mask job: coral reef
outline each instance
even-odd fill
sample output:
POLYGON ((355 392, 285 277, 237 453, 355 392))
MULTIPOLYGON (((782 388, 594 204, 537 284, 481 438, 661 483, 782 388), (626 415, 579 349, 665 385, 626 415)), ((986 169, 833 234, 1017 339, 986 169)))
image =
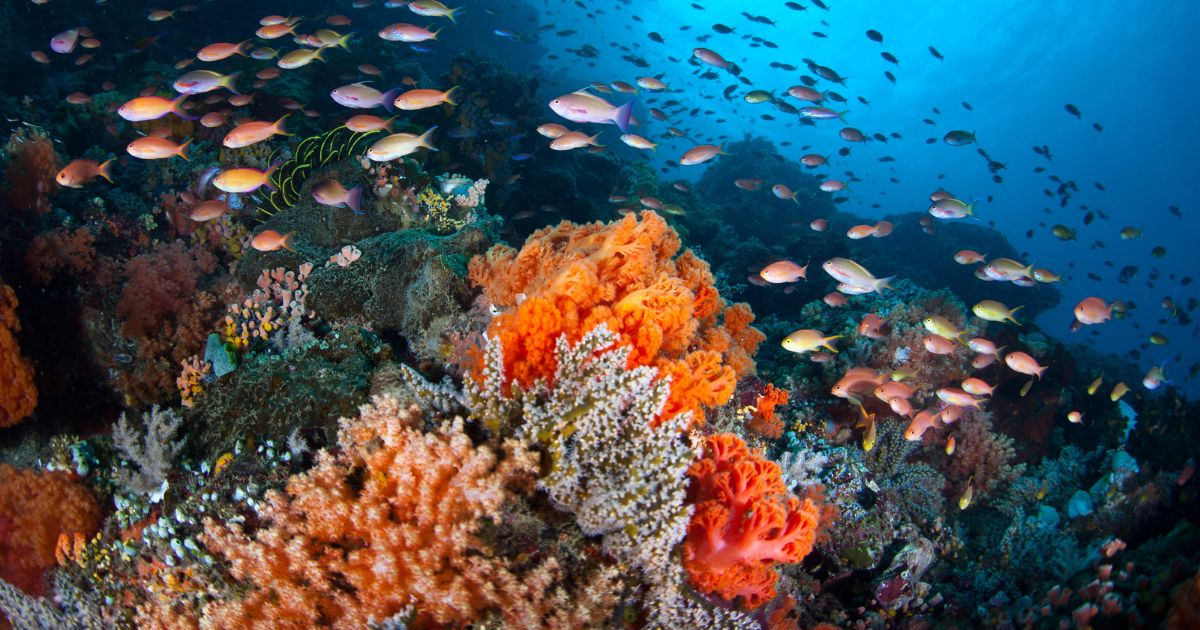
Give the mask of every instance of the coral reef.
POLYGON ((90 538, 101 524, 101 509, 89 491, 72 479, 70 474, 63 472, 40 472, 15 468, 6 464, 0 464, 0 560, 0 578, 31 595, 43 595, 46 591, 42 572, 57 565, 56 556, 60 536, 90 538))
POLYGON ((17 424, 33 413, 37 405, 38 392, 33 377, 33 368, 22 354, 15 333, 20 330, 20 322, 16 313, 18 302, 12 287, 0 281, 0 429, 17 424))
POLYGON ((749 325, 754 319, 746 305, 725 306, 714 285, 707 264, 688 251, 675 258, 681 243, 659 215, 648 211, 638 217, 631 214, 610 225, 596 224, 578 226, 565 222, 556 227, 535 232, 520 251, 504 246, 493 247, 486 256, 471 261, 470 278, 495 306, 505 309, 488 327, 507 350, 505 374, 525 387, 539 379, 551 380, 555 370, 554 343, 563 333, 572 341, 602 322, 632 347, 628 366, 653 365, 672 380, 671 395, 663 412, 664 419, 689 410, 695 422, 703 422, 703 408, 723 404, 731 398, 737 378, 754 373, 752 355, 763 335, 749 325))
POLYGON ((688 526, 688 535, 684 547, 684 564, 692 584, 702 591, 716 594, 727 600, 744 597, 746 608, 756 608, 775 597, 776 576, 773 563, 798 563, 811 551, 816 534, 819 509, 810 499, 803 502, 790 494, 781 479, 780 466, 749 450, 737 436, 722 434, 707 438, 703 456, 689 467, 688 501, 697 507, 688 526))

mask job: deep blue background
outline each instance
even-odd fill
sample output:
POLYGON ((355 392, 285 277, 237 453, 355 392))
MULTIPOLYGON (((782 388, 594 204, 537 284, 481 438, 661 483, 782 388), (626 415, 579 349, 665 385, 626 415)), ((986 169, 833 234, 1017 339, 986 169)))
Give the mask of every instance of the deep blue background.
MULTIPOLYGON (((535 36, 532 22, 506 23, 503 10, 493 10, 496 24, 530 36, 530 43, 506 40, 514 49, 534 45, 560 57, 535 68, 560 90, 573 90, 592 82, 633 81, 639 76, 660 75, 675 91, 656 97, 640 96, 644 104, 674 98, 716 113, 663 122, 649 120, 637 131, 661 143, 656 160, 676 159, 693 143, 660 136, 669 124, 686 129, 698 141, 719 141, 749 132, 792 143, 784 155, 798 159, 805 144, 825 155, 849 145, 838 137, 838 120, 805 127, 766 104, 750 105, 740 97, 755 87, 781 94, 805 71, 803 58, 810 58, 849 77, 846 86, 820 82, 850 99, 845 122, 869 134, 899 132, 904 139, 853 145, 851 157, 835 158, 825 173, 843 180, 847 170, 860 177, 843 209, 869 216, 927 208, 927 195, 942 185, 964 198, 995 196, 976 208, 981 220, 992 222, 1034 262, 1064 275, 1064 302, 1038 320, 1045 329, 1072 342, 1093 339, 1100 349, 1124 354, 1141 347, 1143 369, 1166 360, 1168 377, 1182 385, 1189 367, 1200 359, 1194 323, 1182 327, 1159 305, 1168 295, 1181 307, 1200 294, 1198 286, 1181 287, 1180 278, 1197 274, 1200 207, 1197 203, 1200 87, 1194 63, 1200 58, 1200 2, 949 2, 828 1, 829 12, 802 0, 809 10, 797 13, 780 2, 702 2, 699 11, 687 0, 626 3, 545 2, 537 23, 556 26, 535 36), (1128 318, 1073 334, 1067 332, 1077 300, 1092 295, 1137 304, 1128 318), (694 47, 707 46, 738 64, 754 86, 740 85, 733 101, 720 96, 734 76, 704 81, 690 58, 694 47), (1007 163, 1003 184, 995 185, 975 147, 950 147, 939 140, 950 129, 974 130, 993 159, 1007 163), (1065 209, 1043 194, 1052 173, 1080 187, 1065 209), (1058 222, 1079 229, 1078 241, 1061 242, 1048 229, 1058 222), (1144 229, 1141 239, 1122 242, 1117 233, 1127 225, 1144 229), (1108 214, 1085 228, 1081 204, 1108 214), (1120 268, 1134 264, 1140 273, 1126 285, 1116 281, 1120 268), (588 60, 568 52, 588 43, 598 48, 599 56, 588 60), (1156 330, 1170 338, 1168 346, 1150 346, 1146 339, 1156 330), (642 70, 621 58, 628 53, 645 58, 651 67, 642 70), (750 22, 742 11, 776 20, 775 26, 750 22), (746 36, 760 36, 780 48, 754 47, 746 36), (1049 163, 1030 148, 1048 144, 1054 159, 1049 163), (794 73, 768 67, 772 60, 801 67, 794 73), (716 34, 710 26, 717 22, 736 28, 734 34, 716 34), (1167 257, 1154 260, 1149 252, 1156 244, 1168 248, 1167 257), (869 27, 885 35, 882 45, 864 36, 869 27), (900 59, 898 68, 879 57, 885 49, 900 59), (1080 107, 1082 122, 1066 112, 1066 102, 1080 107), (940 62, 927 51, 931 44, 946 57, 940 62), (648 39, 651 30, 663 34, 663 45, 648 39), (561 38, 553 33, 570 28, 581 32, 561 38), (1182 208, 1182 219, 1167 212, 1172 205, 1182 208), (894 86, 883 75, 885 69, 897 75, 894 86), (893 163, 877 162, 885 154, 897 158, 893 163), (1156 269, 1162 277, 1151 283, 1147 277, 1156 269), (1048 166, 1047 173, 1033 174, 1034 166, 1048 166)), ((674 168, 667 177, 697 177, 703 166, 674 168)), ((607 126, 601 141, 624 152, 615 129, 607 126)))

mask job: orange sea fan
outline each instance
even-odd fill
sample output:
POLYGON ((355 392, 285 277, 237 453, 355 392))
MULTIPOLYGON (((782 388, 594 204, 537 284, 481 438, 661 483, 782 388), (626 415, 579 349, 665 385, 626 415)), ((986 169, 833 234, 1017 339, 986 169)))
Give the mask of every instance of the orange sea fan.
POLYGON ((753 354, 765 336, 750 326, 754 315, 744 303, 726 307, 707 264, 689 251, 678 255, 681 244, 677 233, 658 215, 648 211, 638 215, 630 214, 615 222, 578 225, 566 222, 534 232, 519 251, 501 244, 470 262, 470 279, 494 305, 506 309, 489 325, 489 334, 501 341, 505 357, 505 376, 526 387, 538 378, 552 379, 555 370, 554 343, 561 334, 572 344, 597 325, 604 323, 632 348, 628 367, 653 366, 672 379, 671 395, 660 419, 689 410, 697 422, 703 422, 703 408, 726 403, 731 396, 737 379, 754 372, 753 354))

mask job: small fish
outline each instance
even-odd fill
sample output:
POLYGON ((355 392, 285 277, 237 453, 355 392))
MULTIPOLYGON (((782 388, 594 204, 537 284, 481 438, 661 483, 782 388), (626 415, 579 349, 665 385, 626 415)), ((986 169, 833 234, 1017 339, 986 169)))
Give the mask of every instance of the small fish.
POLYGON ((291 252, 295 252, 293 244, 294 233, 290 232, 283 234, 271 229, 267 229, 254 236, 251 242, 252 247, 256 250, 264 252, 276 251, 280 249, 286 249, 291 252))
POLYGON ((580 131, 570 131, 555 139, 549 145, 552 150, 560 151, 571 150, 589 146, 596 147, 601 147, 597 140, 599 133, 589 136, 585 133, 580 131))
POLYGON ((969 477, 966 489, 959 499, 958 504, 960 511, 965 510, 972 504, 974 490, 973 485, 973 475, 969 477))
POLYGON ((208 70, 196 70, 179 77, 173 84, 174 89, 181 94, 198 94, 205 93, 219 89, 223 87, 237 95, 236 81, 240 73, 236 72, 228 75, 222 75, 216 72, 208 70))
POLYGON ((623 133, 627 132, 630 124, 633 101, 628 102, 620 106, 615 106, 602 98, 581 90, 570 94, 563 95, 549 102, 550 109, 563 118, 577 123, 607 123, 616 124, 623 133))
POLYGON ((783 260, 768 265, 759 271, 759 276, 768 283, 776 284, 796 282, 801 279, 807 279, 806 275, 808 264, 801 266, 789 260, 783 260))
POLYGON ((1081 119, 1081 113, 1079 109, 1074 105, 1069 103, 1064 106, 1067 112, 1078 119, 1081 119))
POLYGON ((646 150, 654 150, 658 145, 641 136, 636 134, 624 134, 620 136, 621 141, 632 148, 646 150))
POLYGON ((1122 398, 1129 390, 1128 386, 1123 382, 1118 382, 1109 393, 1110 401, 1116 402, 1122 398))
POLYGON ((362 186, 347 190, 337 179, 330 179, 319 183, 312 188, 312 195, 314 200, 323 205, 334 207, 347 207, 357 214, 363 214, 361 204, 362 186))
POLYGON ((102 177, 112 184, 112 166, 117 158, 111 158, 100 164, 90 159, 78 159, 73 161, 57 173, 56 182, 61 186, 72 188, 80 188, 89 183, 97 177, 102 177))
MULTIPOLYGON (((867 429, 863 437, 862 446, 864 452, 870 452, 876 444, 877 438, 877 427, 873 414, 867 418, 867 429)), ((864 415, 866 415, 864 410, 864 415)))
POLYGON ((802 329, 793 332, 783 339, 781 344, 784 349, 799 354, 813 351, 819 348, 824 348, 834 353, 839 352, 830 342, 841 337, 840 335, 826 336, 822 332, 811 329, 802 329))
POLYGON ((135 139, 127 147, 127 152, 134 157, 147 160, 158 159, 164 159, 176 156, 188 161, 187 150, 191 143, 190 139, 181 144, 177 144, 169 140, 151 136, 135 139))
POLYGON ((396 23, 384 27, 378 32, 379 37, 387 41, 414 43, 436 40, 437 36, 441 29, 432 32, 424 28, 410 24, 402 23, 396 23))
POLYGON ((972 306, 973 313, 978 317, 987 321, 996 322, 1001 322, 1010 321, 1014 324, 1021 325, 1013 316, 1017 310, 1023 308, 1023 306, 1018 306, 1012 309, 1008 309, 1007 306, 1000 302, 992 300, 983 300, 972 306))
POLYGON ((843 258, 833 258, 822 264, 822 268, 831 276, 840 282, 853 286, 868 288, 872 291, 882 294, 883 290, 890 288, 891 277, 877 278, 859 264, 851 260, 843 258))
POLYGON ((1087 388, 1087 393, 1093 396, 1103 382, 1103 375, 1096 377, 1087 388))
POLYGON ((718 145, 704 144, 691 148, 683 154, 679 161, 680 165, 696 165, 706 162, 719 155, 730 155, 723 151, 722 147, 718 145))
POLYGON ((947 456, 951 456, 954 454, 956 447, 956 440, 954 435, 949 436, 945 445, 945 453, 947 456))
POLYGON ((215 199, 201 202, 192 207, 188 212, 188 216, 192 221, 201 222, 207 221, 221 217, 228 211, 228 204, 223 200, 215 199))
POLYGON ((245 48, 252 43, 252 40, 245 40, 239 43, 235 43, 221 42, 210 44, 200 49, 196 54, 196 58, 202 61, 211 62, 223 60, 234 55, 246 56, 245 48))
POLYGON ((284 128, 284 123, 290 114, 286 114, 273 123, 262 121, 254 121, 241 124, 236 127, 225 136, 222 143, 225 148, 243 148, 268 139, 275 135, 289 135, 284 128))
POLYGON ((1143 386, 1150 390, 1154 390, 1161 386, 1166 381, 1163 364, 1151 367, 1143 377, 1143 386))
POLYGON ((395 98, 394 103, 396 108, 407 111, 414 111, 445 104, 453 106, 457 104, 453 99, 453 94, 459 87, 455 85, 448 90, 444 91, 432 89, 414 89, 403 93, 395 98))
POLYGON ((547 138, 556 139, 571 131, 562 125, 555 123, 548 123, 539 126, 536 130, 539 134, 547 138))
POLYGON ((966 332, 957 328, 956 326, 944 317, 937 315, 932 315, 922 319, 922 325, 930 332, 938 336, 951 341, 957 341, 964 344, 963 338, 966 332))
POLYGON ((1019 373, 1036 376, 1039 380, 1048 367, 1046 366, 1040 366, 1034 358, 1026 353, 1022 352, 1012 352, 1005 356, 1005 362, 1007 366, 1019 373))
POLYGON ((331 98, 340 105, 351 108, 360 109, 370 109, 383 106, 388 112, 393 111, 394 101, 401 91, 399 87, 383 92, 360 82, 338 87, 330 92, 331 98))
POLYGON ((121 118, 133 122, 139 122, 159 119, 169 114, 174 114, 186 120, 195 120, 195 118, 188 115, 182 111, 182 106, 188 95, 182 94, 173 100, 157 96, 145 96, 134 98, 118 107, 117 112, 121 118))
POLYGON ((322 48, 316 49, 302 49, 289 52, 278 59, 276 65, 283 69, 295 69, 306 66, 314 61, 324 61, 320 54, 326 49, 322 48))
POLYGON ((947 144, 953 146, 963 146, 975 143, 976 139, 975 133, 962 130, 953 130, 944 134, 943 141, 947 144))
POLYGON ((1103 299, 1096 297, 1088 297, 1080 301, 1074 309, 1074 314, 1076 319, 1080 324, 1089 325, 1102 324, 1112 319, 1113 313, 1113 306, 1106 303, 1103 299))
POLYGON ((264 172, 254 168, 236 168, 223 170, 214 176, 212 182, 218 189, 228 193, 250 193, 264 185, 273 188, 268 179, 277 168, 277 164, 264 172))
POLYGON ((352 131, 360 133, 365 133, 382 130, 386 131, 390 131, 392 122, 396 116, 386 119, 371 115, 363 114, 354 116, 349 119, 345 122, 345 126, 352 131))
POLYGON ((367 156, 371 161, 384 162, 400 158, 415 152, 420 148, 425 148, 434 151, 438 150, 431 144, 433 134, 437 128, 435 125, 419 136, 407 133, 399 133, 388 136, 374 143, 367 151, 367 156))
POLYGON ((462 9, 458 8, 450 8, 437 0, 413 0, 408 3, 408 8, 414 13, 426 17, 443 17, 447 18, 452 22, 456 22, 455 14, 462 9))

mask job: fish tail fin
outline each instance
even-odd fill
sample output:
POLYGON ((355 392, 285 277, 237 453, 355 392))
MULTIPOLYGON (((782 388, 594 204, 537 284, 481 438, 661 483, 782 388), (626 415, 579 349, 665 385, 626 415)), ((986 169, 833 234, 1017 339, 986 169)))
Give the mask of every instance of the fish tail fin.
POLYGON ((362 187, 358 186, 348 191, 346 202, 348 207, 357 214, 362 214, 361 205, 362 187))
POLYGON ((1021 324, 1014 316, 1017 311, 1023 308, 1023 305, 1020 305, 1010 310, 1006 318, 1014 324, 1020 326, 1021 324))
POLYGON ((391 131, 391 127, 392 123, 398 116, 394 115, 385 120, 383 128, 384 130, 391 131))
POLYGON ((337 45, 345 50, 349 50, 348 42, 355 34, 355 32, 350 32, 338 40, 337 45))
POLYGON ((395 106, 394 101, 401 92, 403 88, 399 87, 396 87, 384 93, 381 97, 381 103, 382 105, 388 113, 393 113, 395 106))
POLYGON ((240 71, 229 74, 222 79, 219 84, 227 89, 235 95, 239 95, 242 94, 236 90, 236 81, 241 73, 240 71))
POLYGON ((194 121, 198 119, 198 117, 189 115, 182 110, 183 101, 191 94, 181 94, 181 95, 172 100, 172 106, 170 112, 185 120, 194 121))
POLYGON ((452 96, 455 91, 460 87, 456 85, 445 92, 443 98, 443 102, 452 106, 457 106, 457 102, 453 100, 452 96))
POLYGON ((842 121, 846 120, 844 118, 845 114, 849 113, 849 110, 844 110, 842 111, 837 113, 837 118, 842 121))
POLYGON ((793 195, 789 199, 799 206, 800 202, 795 194, 793 192, 793 195))
POLYGON ((632 100, 622 105, 615 110, 613 120, 623 134, 628 132, 632 110, 633 102, 632 100))
POLYGON ((598 143, 597 140, 601 132, 597 132, 599 133, 592 135, 594 136, 589 137, 589 142, 592 146, 601 147, 601 149, 604 145, 598 143))
POLYGON ((280 242, 281 246, 291 252, 295 253, 296 251, 293 244, 295 232, 289 232, 283 236, 280 242))
POLYGON ((832 346, 830 342, 837 339, 842 338, 842 335, 835 335, 829 337, 825 339, 821 345, 821 347, 825 348, 835 354, 839 352, 836 348, 832 346))
POLYGON ((235 49, 234 53, 242 56, 247 56, 246 52, 243 49, 253 44, 254 40, 252 39, 246 39, 239 43, 235 49))
POLYGON ((116 160, 116 157, 112 157, 101 164, 98 168, 97 174, 111 183, 113 182, 112 175, 112 166, 116 160))
POLYGON ((1039 381, 1041 379, 1042 375, 1048 368, 1048 366, 1043 366, 1039 367, 1035 372, 1039 381))
POLYGON ((431 39, 433 40, 437 40, 440 33, 440 32, 444 29, 440 28, 439 29, 433 32, 432 35, 431 39))
POLYGON ((433 134, 438 127, 434 125, 421 135, 417 140, 417 145, 434 151, 439 150, 434 146, 432 145, 431 140, 433 134))
POLYGON ((284 126, 285 120, 291 115, 290 111, 289 113, 285 114, 274 123, 275 133, 279 135, 295 135, 287 132, 284 126))
POLYGON ((457 23, 456 16, 457 13, 463 9, 460 6, 459 8, 449 9, 445 15, 451 22, 455 24, 457 23))
POLYGON ((191 161, 187 154, 187 150, 192 143, 192 139, 190 137, 185 143, 180 146, 177 155, 182 158, 186 161, 191 161))
POLYGON ((876 279, 872 284, 873 291, 882 294, 884 289, 892 289, 890 282, 894 277, 888 277, 876 279))

